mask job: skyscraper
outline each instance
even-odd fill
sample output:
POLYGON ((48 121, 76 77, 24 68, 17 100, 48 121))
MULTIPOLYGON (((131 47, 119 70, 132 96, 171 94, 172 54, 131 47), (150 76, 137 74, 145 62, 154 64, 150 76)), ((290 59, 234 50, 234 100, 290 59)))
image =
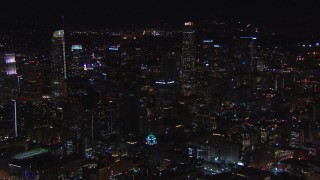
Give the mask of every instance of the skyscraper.
POLYGON ((182 46, 181 63, 180 75, 181 91, 185 96, 189 96, 190 94, 194 93, 195 87, 194 76, 196 56, 195 37, 193 27, 193 22, 186 22, 185 25, 185 29, 183 33, 183 42, 182 46))
POLYGON ((3 55, 2 68, 1 72, 7 75, 13 75, 17 74, 16 65, 15 54, 13 53, 6 53, 3 55))
POLYGON ((176 90, 177 84, 177 63, 179 59, 180 61, 180 55, 177 53, 173 51, 168 51, 170 52, 167 52, 166 56, 161 59, 160 70, 160 72, 157 80, 155 83, 155 100, 156 106, 161 112, 161 116, 165 116, 166 113, 163 111, 170 112, 172 108, 175 101, 177 89, 176 90))
POLYGON ((82 74, 83 69, 82 65, 83 61, 83 54, 82 45, 72 45, 71 50, 71 61, 69 61, 68 66, 68 77, 74 77, 81 76, 82 74))
POLYGON ((240 38, 235 40, 234 54, 235 58, 234 56, 237 71, 243 73, 255 73, 257 69, 257 60, 255 56, 255 49, 256 37, 250 37, 241 37, 240 38))
POLYGON ((11 99, 14 99, 16 94, 17 94, 18 89, 17 88, 17 80, 16 73, 17 75, 15 55, 14 53, 3 53, 5 54, 1 54, 0 61, 0 105, 5 104, 11 101, 11 99))
POLYGON ((160 70, 160 77, 158 77, 162 80, 169 81, 175 81, 176 84, 177 76, 177 63, 180 58, 178 53, 177 53, 173 51, 170 51, 166 53, 166 56, 161 59, 160 70))
POLYGON ((41 100, 42 96, 42 89, 43 79, 44 81, 42 74, 39 70, 41 67, 41 63, 37 60, 31 59, 27 59, 21 66, 21 70, 20 77, 23 77, 21 85, 21 92, 22 96, 27 97, 27 98, 33 100, 31 101, 36 101, 41 100))
POLYGON ((85 73, 83 65, 87 65, 85 64, 84 63, 84 56, 83 52, 82 45, 72 45, 70 54, 69 58, 70 58, 68 62, 67 63, 67 79, 68 85, 67 89, 68 93, 68 97, 74 97, 80 95, 85 91, 87 84, 87 80, 85 77, 85 73))
POLYGON ((64 31, 62 30, 58 30, 53 33, 52 43, 51 56, 51 81, 53 98, 55 98, 60 97, 63 93, 63 89, 64 81, 67 77, 66 72, 66 65, 65 48, 64 31))

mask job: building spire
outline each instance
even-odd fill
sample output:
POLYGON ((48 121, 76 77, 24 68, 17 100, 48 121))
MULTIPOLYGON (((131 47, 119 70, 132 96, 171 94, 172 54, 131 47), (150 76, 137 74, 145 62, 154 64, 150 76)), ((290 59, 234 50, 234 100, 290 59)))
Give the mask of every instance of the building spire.
POLYGON ((65 29, 64 20, 64 16, 62 16, 62 22, 63 36, 63 56, 64 70, 64 77, 65 81, 67 79, 67 75, 66 62, 66 53, 65 38, 65 29))
POLYGON ((61 17, 62 23, 62 29, 65 30, 64 18, 63 14, 61 17))

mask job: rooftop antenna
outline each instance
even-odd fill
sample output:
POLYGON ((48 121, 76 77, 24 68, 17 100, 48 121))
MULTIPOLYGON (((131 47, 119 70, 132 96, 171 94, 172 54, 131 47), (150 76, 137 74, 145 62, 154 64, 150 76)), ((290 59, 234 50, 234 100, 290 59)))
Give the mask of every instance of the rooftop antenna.
POLYGON ((62 14, 61 18, 62 20, 62 26, 63 30, 65 30, 64 21, 64 16, 62 14))

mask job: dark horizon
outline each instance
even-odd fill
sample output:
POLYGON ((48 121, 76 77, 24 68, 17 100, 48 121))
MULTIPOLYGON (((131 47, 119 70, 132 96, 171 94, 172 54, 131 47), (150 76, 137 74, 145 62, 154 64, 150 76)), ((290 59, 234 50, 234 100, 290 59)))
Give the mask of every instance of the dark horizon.
POLYGON ((251 0, 243 1, 229 0, 225 1, 199 2, 192 4, 189 2, 171 2, 167 0, 161 1, 147 1, 143 0, 132 2, 117 1, 107 2, 108 1, 100 2, 94 1, 87 3, 72 1, 65 2, 61 1, 55 1, 55 3, 47 4, 44 2, 3 2, 2 7, 2 11, 0 12, 2 24, 6 27, 20 28, 20 26, 45 28, 58 27, 61 22, 61 16, 65 16, 65 23, 67 27, 101 27, 105 28, 126 26, 134 24, 141 25, 150 25, 158 23, 164 23, 175 24, 180 23, 186 20, 192 20, 198 22, 205 20, 232 21, 243 21, 269 27, 278 27, 307 26, 318 29, 320 26, 320 13, 318 9, 320 3, 312 0, 307 2, 299 0, 290 1, 286 0, 279 2, 274 0, 268 1, 255 1, 251 0))

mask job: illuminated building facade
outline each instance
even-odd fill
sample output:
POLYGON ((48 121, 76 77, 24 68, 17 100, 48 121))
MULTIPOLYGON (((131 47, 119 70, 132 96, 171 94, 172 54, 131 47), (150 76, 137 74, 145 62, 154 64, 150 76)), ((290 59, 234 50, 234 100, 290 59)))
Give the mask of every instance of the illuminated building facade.
POLYGON ((17 74, 16 65, 15 54, 13 53, 5 53, 3 56, 3 61, 1 62, 2 64, 1 73, 3 73, 7 75, 13 75, 17 74))
POLYGON ((56 98, 62 96, 63 92, 63 85, 64 81, 67 77, 66 72, 66 63, 65 50, 64 31, 62 30, 58 30, 53 33, 52 43, 51 56, 51 78, 52 92, 53 98, 56 98))
POLYGON ((13 53, 4 53, 1 58, 0 65, 0 72, 1 70, 0 77, 0 104, 5 104, 11 101, 9 100, 12 99, 13 99, 18 90, 17 89, 16 65, 15 54, 13 53))
POLYGON ((185 25, 185 29, 183 33, 183 40, 182 47, 181 62, 180 77, 181 89, 182 93, 186 96, 193 94, 195 88, 194 77, 195 65, 196 57, 195 36, 195 34, 193 28, 194 25, 193 22, 186 22, 185 25))
POLYGON ((82 94, 85 90, 87 84, 86 73, 87 68, 86 64, 82 64, 84 63, 84 54, 82 45, 77 44, 71 46, 70 59, 71 60, 67 62, 67 73, 68 81, 67 79, 68 85, 68 97, 76 97, 82 94))
POLYGON ((155 136, 155 134, 154 136, 151 132, 146 138, 146 143, 147 145, 152 146, 157 144, 157 140, 155 136))
POLYGON ((82 61, 83 63, 83 52, 82 45, 72 45, 71 48, 71 61, 68 63, 67 72, 68 77, 74 77, 81 76, 83 72, 82 61))

